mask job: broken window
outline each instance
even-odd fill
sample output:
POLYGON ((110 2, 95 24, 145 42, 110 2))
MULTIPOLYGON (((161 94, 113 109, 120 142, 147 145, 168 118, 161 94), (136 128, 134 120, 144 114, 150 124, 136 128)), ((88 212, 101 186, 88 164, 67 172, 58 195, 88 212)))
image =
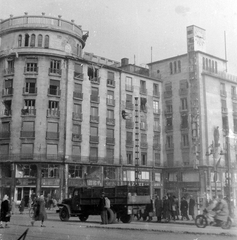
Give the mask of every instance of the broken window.
POLYGON ((146 106, 147 100, 146 98, 142 98, 141 96, 140 101, 140 110, 144 112, 148 111, 147 110, 146 106))
POLYGON ((93 66, 88 66, 88 74, 89 80, 92 80, 97 78, 98 76, 98 69, 96 68, 92 65, 93 66))

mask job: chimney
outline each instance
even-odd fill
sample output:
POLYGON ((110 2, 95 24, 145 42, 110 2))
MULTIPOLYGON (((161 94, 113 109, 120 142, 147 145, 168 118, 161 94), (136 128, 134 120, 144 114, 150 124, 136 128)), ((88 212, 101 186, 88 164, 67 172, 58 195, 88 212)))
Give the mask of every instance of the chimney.
POLYGON ((129 59, 127 58, 122 58, 121 61, 121 65, 122 67, 128 65, 129 63, 129 59))

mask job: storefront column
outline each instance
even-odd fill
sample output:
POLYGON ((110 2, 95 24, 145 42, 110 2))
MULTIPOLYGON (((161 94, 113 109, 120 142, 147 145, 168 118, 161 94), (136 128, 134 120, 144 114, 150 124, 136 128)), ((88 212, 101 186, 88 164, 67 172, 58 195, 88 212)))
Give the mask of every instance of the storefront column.
POLYGON ((68 164, 65 164, 64 167, 64 172, 65 184, 64 188, 65 186, 65 196, 67 199, 68 195, 68 168, 69 168, 68 164))
POLYGON ((38 164, 37 167, 37 173, 36 188, 36 193, 39 197, 40 196, 41 190, 41 177, 42 179, 41 172, 41 164, 38 164))

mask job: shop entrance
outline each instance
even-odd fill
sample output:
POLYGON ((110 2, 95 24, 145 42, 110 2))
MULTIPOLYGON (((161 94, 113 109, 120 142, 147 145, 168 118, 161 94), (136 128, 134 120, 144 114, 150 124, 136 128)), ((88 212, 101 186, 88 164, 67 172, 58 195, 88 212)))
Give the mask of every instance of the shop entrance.
POLYGON ((36 188, 34 187, 21 187, 17 188, 17 201, 19 204, 24 197, 25 205, 25 207, 28 207, 29 203, 29 199, 31 195, 34 191, 35 194, 36 188))

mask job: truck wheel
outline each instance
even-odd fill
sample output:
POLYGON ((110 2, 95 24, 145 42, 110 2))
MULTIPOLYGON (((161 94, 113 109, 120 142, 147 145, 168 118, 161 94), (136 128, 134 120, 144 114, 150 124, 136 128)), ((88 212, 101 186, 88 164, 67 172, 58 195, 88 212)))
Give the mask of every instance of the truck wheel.
POLYGON ((65 207, 63 207, 60 212, 59 214, 61 222, 62 221, 68 221, 69 220, 69 216, 68 209, 65 207))
POLYGON ((123 223, 130 223, 132 221, 133 217, 132 215, 122 215, 121 218, 120 218, 123 223))
POLYGON ((87 215, 80 215, 79 218, 81 222, 85 222, 87 220, 89 216, 87 215))
POLYGON ((114 210, 108 209, 107 208, 108 222, 110 224, 112 224, 115 220, 115 215, 113 211, 114 210))

